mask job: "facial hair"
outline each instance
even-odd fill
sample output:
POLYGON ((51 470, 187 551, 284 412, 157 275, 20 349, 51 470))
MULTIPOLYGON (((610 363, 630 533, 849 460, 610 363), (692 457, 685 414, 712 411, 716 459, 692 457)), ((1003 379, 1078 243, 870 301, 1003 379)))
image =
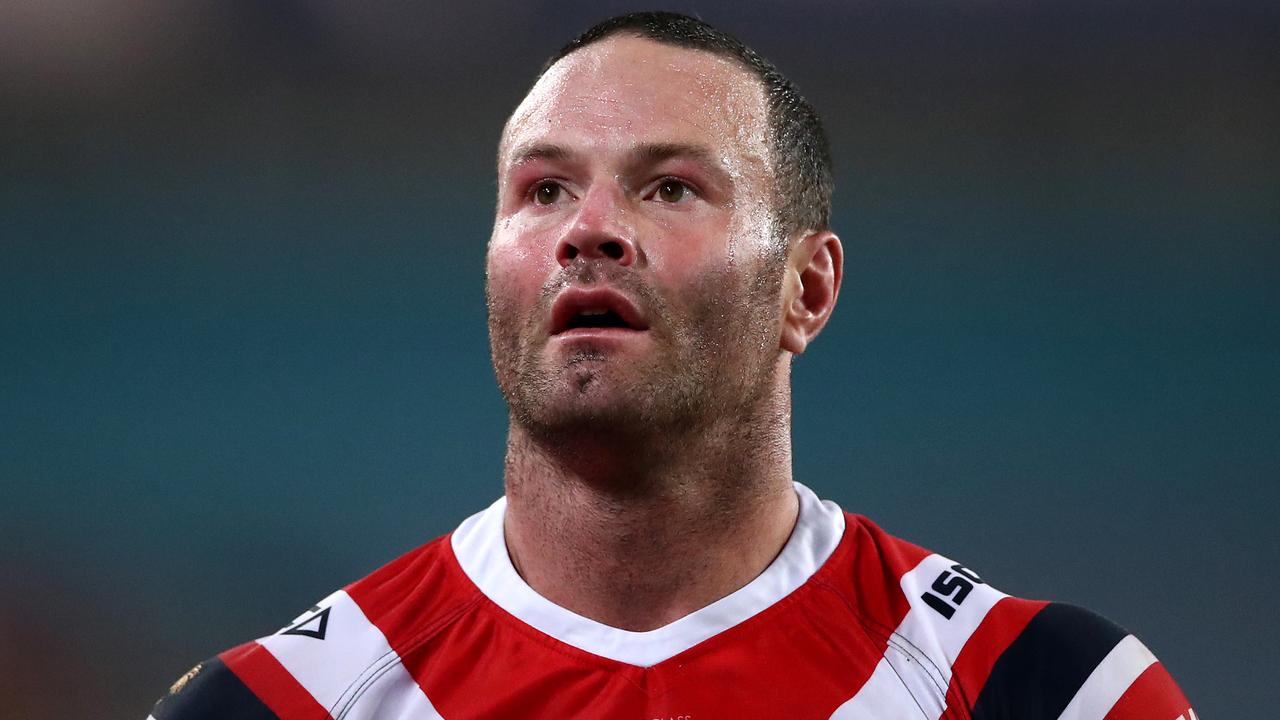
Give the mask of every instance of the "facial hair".
POLYGON ((746 415, 769 389, 778 350, 778 302, 783 256, 771 255, 761 259, 757 272, 749 276, 729 271, 708 274, 682 293, 678 309, 638 271, 607 261, 581 261, 566 266, 541 287, 537 302, 525 315, 491 278, 486 288, 492 359, 497 379, 513 418, 532 437, 559 443, 590 432, 596 437, 603 433, 633 440, 649 435, 674 440, 717 419, 746 415), (649 349, 639 360, 614 356, 604 348, 581 343, 568 355, 556 357, 547 352, 546 318, 557 295, 566 287, 604 284, 625 294, 642 309, 648 321, 649 349))

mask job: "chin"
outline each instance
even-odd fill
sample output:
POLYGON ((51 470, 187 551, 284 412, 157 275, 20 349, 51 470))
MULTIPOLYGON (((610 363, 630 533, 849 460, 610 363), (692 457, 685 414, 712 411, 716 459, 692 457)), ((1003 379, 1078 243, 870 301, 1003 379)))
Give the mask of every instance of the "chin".
POLYGON ((669 374, 666 382, 644 382, 653 374, 631 365, 585 360, 549 371, 522 373, 521 381, 507 397, 513 418, 536 436, 549 440, 563 437, 579 442, 642 437, 671 431, 684 426, 708 409, 698 387, 669 374))
POLYGON ((615 397, 602 397, 603 393, 589 397, 559 398, 560 402, 547 403, 538 414, 546 427, 588 431, 593 434, 626 431, 644 424, 643 414, 632 400, 615 397))
POLYGON ((624 437, 637 435, 653 428, 651 413, 633 398, 598 387, 584 390, 564 387, 540 395, 535 402, 512 406, 516 419, 536 436, 546 439, 563 438, 573 442, 584 442, 589 439, 600 440, 611 436, 624 437))

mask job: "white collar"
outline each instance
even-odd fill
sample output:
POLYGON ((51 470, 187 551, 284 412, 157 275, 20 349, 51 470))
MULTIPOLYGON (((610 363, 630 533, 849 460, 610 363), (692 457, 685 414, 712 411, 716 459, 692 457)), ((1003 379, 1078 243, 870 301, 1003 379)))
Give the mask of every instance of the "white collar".
POLYGON ((517 573, 508 555, 503 528, 506 501, 505 496, 463 522, 451 536, 452 549, 465 575, 495 604, 518 619, 549 636, 587 652, 632 665, 648 667, 668 659, 756 615, 796 590, 820 568, 837 546, 844 532, 844 514, 833 502, 820 500, 808 487, 795 483, 800 508, 795 529, 776 559, 755 579, 731 594, 660 628, 639 633, 611 627, 564 609, 538 594, 517 573))

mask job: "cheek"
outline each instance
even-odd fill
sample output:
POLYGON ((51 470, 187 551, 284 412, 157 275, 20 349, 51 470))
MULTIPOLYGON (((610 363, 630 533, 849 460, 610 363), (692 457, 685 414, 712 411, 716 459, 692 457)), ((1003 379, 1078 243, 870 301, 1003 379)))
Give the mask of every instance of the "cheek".
POLYGON ((489 244, 486 259, 486 275, 490 304, 499 304, 508 311, 518 308, 526 308, 536 302, 542 286, 552 271, 553 259, 547 249, 538 250, 539 246, 536 240, 531 240, 527 234, 498 231, 494 235, 489 244))
POLYGON ((695 222, 674 223, 658 228, 660 241, 645 249, 655 282, 681 296, 680 288, 691 289, 693 293, 710 292, 713 287, 727 300, 742 291, 733 282, 756 270, 771 248, 771 236, 768 225, 769 220, 767 214, 758 219, 753 216, 714 217, 695 222))
POLYGON ((722 270, 726 263, 726 252, 729 248, 725 224, 713 218, 694 219, 685 217, 655 220, 649 229, 641 235, 638 245, 645 267, 660 284, 670 287, 690 286, 707 273, 722 270))

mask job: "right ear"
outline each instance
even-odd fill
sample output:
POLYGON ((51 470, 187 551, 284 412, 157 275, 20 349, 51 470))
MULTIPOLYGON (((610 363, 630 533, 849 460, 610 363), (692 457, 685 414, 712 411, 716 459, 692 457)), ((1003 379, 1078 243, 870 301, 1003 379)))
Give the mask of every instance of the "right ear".
POLYGON ((842 280, 843 264, 843 251, 839 238, 829 230, 810 232, 794 244, 788 260, 784 299, 785 309, 780 344, 781 349, 796 355, 801 354, 824 327, 834 309, 842 280))

